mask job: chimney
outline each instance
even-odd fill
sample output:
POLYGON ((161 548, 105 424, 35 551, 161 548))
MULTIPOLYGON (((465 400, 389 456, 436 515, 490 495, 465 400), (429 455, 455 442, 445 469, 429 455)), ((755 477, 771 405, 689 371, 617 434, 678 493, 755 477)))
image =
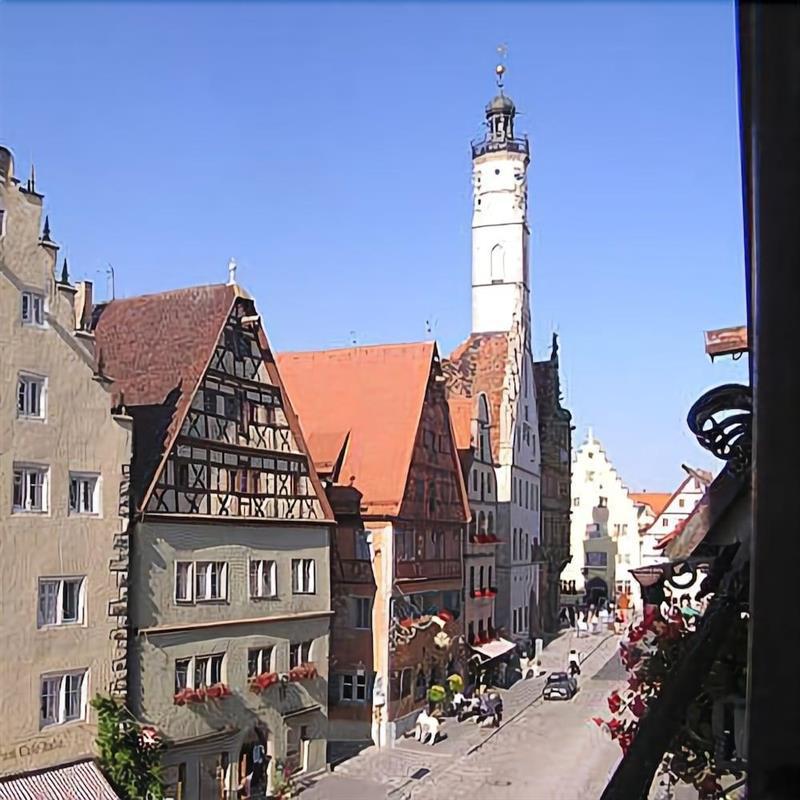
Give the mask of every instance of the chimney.
POLYGON ((93 285, 91 281, 79 281, 76 285, 77 290, 74 299, 75 325, 75 330, 82 331, 88 331, 91 322, 93 303, 93 285))

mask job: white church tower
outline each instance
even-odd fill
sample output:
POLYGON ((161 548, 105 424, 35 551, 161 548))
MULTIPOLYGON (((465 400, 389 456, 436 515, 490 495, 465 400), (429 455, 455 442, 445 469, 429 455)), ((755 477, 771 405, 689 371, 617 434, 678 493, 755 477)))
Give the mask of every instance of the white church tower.
POLYGON ((498 65, 497 70, 499 93, 486 107, 486 132, 483 138, 472 143, 473 177, 472 256, 472 333, 509 331, 512 327, 514 312, 521 308, 527 325, 529 312, 529 291, 527 201, 527 168, 530 160, 528 139, 515 137, 514 126, 516 111, 514 102, 503 93, 504 66, 498 65))

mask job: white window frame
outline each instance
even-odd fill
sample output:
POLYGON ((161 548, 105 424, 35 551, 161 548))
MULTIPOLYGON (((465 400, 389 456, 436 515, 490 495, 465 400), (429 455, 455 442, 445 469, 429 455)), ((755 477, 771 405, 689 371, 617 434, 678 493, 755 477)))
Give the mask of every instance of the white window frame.
POLYGON ((250 558, 248 564, 248 585, 249 597, 252 599, 276 599, 278 596, 277 585, 277 561, 269 559, 256 559, 250 558), (255 593, 253 584, 254 576, 257 584, 255 593))
POLYGON ((43 376, 21 371, 18 375, 17 394, 17 418, 31 420, 46 420, 47 379, 43 376), (32 386, 37 386, 38 413, 33 412, 30 391, 32 386), (20 407, 20 394, 23 398, 22 407, 20 407))
POLYGON ((313 639, 300 642, 291 642, 289 646, 289 665, 290 669, 301 665, 310 662, 310 653, 313 642, 313 639), (295 652, 299 658, 299 662, 294 656, 295 652))
POLYGON ((253 677, 265 673, 272 672, 272 666, 274 658, 275 647, 272 645, 265 645, 265 646, 253 648, 248 648, 247 655, 247 662, 248 674, 251 656, 254 652, 257 653, 257 670, 254 676, 248 676, 253 677), (267 657, 265 660, 265 653, 267 657))
POLYGON ((101 476, 96 473, 69 471, 69 511, 70 515, 92 516, 101 517, 100 498, 101 476), (84 488, 86 484, 90 484, 91 509, 84 508, 85 497, 84 488), (76 484, 75 502, 73 502, 73 484, 76 484))
POLYGON ((346 703, 365 703, 367 700, 367 676, 365 670, 362 674, 354 673, 343 673, 340 675, 339 696, 340 701, 346 703), (345 685, 349 678, 350 691, 351 697, 345 696, 345 685))
POLYGON ((22 324, 26 326, 37 327, 41 328, 45 327, 46 319, 46 303, 44 294, 33 290, 25 290, 21 293, 20 308, 20 315, 22 324), (27 303, 27 314, 26 311, 26 301, 27 303))
POLYGON ((40 708, 39 712, 40 728, 49 727, 79 721, 86 719, 88 676, 88 668, 57 673, 44 674, 40 676, 40 691, 39 696, 40 708), (67 684, 68 680, 76 677, 80 679, 79 713, 77 715, 67 716, 67 684), (54 698, 56 707, 52 716, 43 716, 42 700, 46 683, 54 688, 55 692, 51 693, 54 698))
POLYGON ((194 561, 194 581, 193 585, 195 602, 219 602, 228 600, 228 563, 221 561, 194 561), (219 567, 218 595, 211 595, 213 567, 219 567), (202 595, 197 591, 200 579, 204 585, 204 591, 202 595))
POLYGON ((219 659, 219 682, 225 682, 226 677, 225 673, 226 663, 225 653, 212 653, 175 659, 174 664, 174 678, 175 690, 178 691, 177 680, 177 670, 178 664, 186 663, 186 677, 185 688, 196 689, 200 687, 195 680, 198 661, 205 661, 205 679, 201 684, 206 687, 214 684, 210 681, 212 671, 211 667, 215 659, 219 659))
POLYGON ((46 514, 49 509, 49 467, 44 465, 14 463, 12 471, 12 513, 46 514), (35 509, 30 501, 31 487, 31 478, 34 474, 42 476, 41 487, 41 507, 35 509), (20 504, 14 501, 13 496, 18 473, 20 473, 23 491, 24 503, 20 504))
POLYGON ((302 558, 298 559, 292 559, 292 588, 293 594, 315 594, 316 590, 316 561, 312 558, 302 558))
POLYGON ((39 578, 37 598, 37 628, 42 629, 60 627, 83 626, 85 619, 85 576, 69 576, 54 578, 39 578), (77 606, 77 618, 73 620, 65 620, 63 615, 64 611, 64 586, 69 583, 78 583, 77 606), (43 593, 46 591, 45 587, 49 587, 54 604, 55 617, 53 621, 48 621, 43 613, 43 593))
POLYGON ((176 560, 174 567, 174 599, 177 604, 190 604, 194 602, 194 562, 185 560, 176 560), (186 565, 185 592, 185 596, 179 596, 178 589, 178 576, 181 565, 186 565))

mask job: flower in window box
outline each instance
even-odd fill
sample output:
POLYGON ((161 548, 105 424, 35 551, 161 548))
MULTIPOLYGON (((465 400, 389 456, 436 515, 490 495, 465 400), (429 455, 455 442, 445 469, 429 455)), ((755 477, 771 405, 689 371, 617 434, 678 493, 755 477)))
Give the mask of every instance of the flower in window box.
POLYGON ((414 624, 414 620, 411 618, 405 618, 400 621, 400 625, 403 627, 407 628, 411 628, 414 624))
POLYGON ((207 692, 205 688, 199 688, 192 691, 191 695, 187 698, 188 702, 192 702, 199 703, 205 702, 207 696, 207 692))
POLYGON ((211 685, 206 691, 206 697, 213 699, 221 699, 230 696, 231 692, 227 685, 221 682, 211 685))
POLYGON ((256 694, 259 694, 267 689, 274 684, 278 682, 279 678, 277 673, 273 672, 268 673, 264 672, 256 676, 250 680, 250 691, 256 694))
POLYGON ((448 610, 444 609, 439 612, 438 616, 446 622, 451 622, 455 620, 454 614, 448 610))
POLYGON ((175 693, 173 700, 174 704, 180 706, 184 705, 188 702, 190 697, 194 694, 194 690, 188 687, 184 687, 175 693))

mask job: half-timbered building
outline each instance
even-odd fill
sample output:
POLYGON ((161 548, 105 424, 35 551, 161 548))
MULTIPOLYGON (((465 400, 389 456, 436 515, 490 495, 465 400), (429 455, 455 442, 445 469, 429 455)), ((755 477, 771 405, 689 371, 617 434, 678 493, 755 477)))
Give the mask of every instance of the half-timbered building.
POLYGON ((368 739, 382 745, 407 730, 424 704, 430 685, 444 682, 450 673, 462 667, 462 542, 469 511, 450 418, 439 356, 433 342, 280 355, 278 362, 320 474, 327 480, 328 494, 339 524, 332 548, 333 620, 330 689, 331 738, 343 740, 368 739))
POLYGON ((332 515, 283 387, 258 313, 250 296, 233 282, 112 301, 95 308, 92 325, 103 372, 112 381, 117 401, 134 419, 133 507, 131 547, 129 704, 136 717, 157 727, 170 744, 165 760, 171 789, 183 798, 216 799, 236 790, 243 776, 252 775, 255 784, 273 782, 277 761, 310 773, 326 764, 328 638, 330 617, 329 538, 332 515))

